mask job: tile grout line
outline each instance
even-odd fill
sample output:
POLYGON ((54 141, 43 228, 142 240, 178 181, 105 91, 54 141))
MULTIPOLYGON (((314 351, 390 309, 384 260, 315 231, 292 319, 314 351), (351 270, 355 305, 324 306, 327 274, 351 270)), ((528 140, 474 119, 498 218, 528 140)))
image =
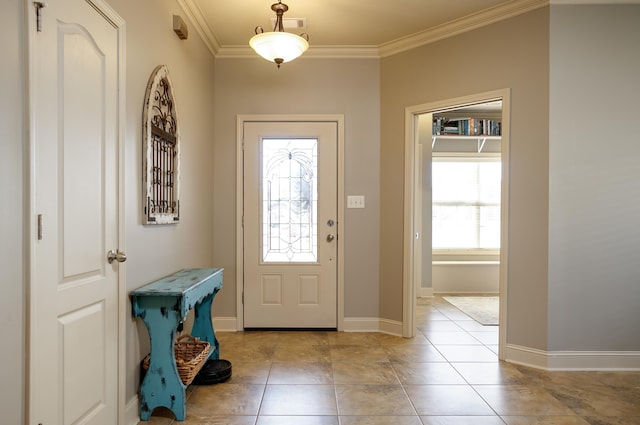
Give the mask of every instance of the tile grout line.
MULTIPOLYGON (((446 361, 449 366, 463 379, 466 384, 487 406, 492 412, 493 410, 495 416, 498 417, 501 422, 506 423, 502 417, 484 398, 469 381, 465 376, 461 374, 455 366, 453 362, 439 349, 437 345, 432 342, 426 334, 425 332, 422 332, 427 339, 431 342, 433 346, 440 354, 446 361)), ((469 331, 458 324, 458 320, 452 319, 447 316, 441 310, 434 306, 434 308, 447 317, 449 321, 453 322, 457 326, 466 334, 477 340, 469 332, 469 331)), ((485 348, 489 349, 484 342, 478 340, 481 344, 485 348)))

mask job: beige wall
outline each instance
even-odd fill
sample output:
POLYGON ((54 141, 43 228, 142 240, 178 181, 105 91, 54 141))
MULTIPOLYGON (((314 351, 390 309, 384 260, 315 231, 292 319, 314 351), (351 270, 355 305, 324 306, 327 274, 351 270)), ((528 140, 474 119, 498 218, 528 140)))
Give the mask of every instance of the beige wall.
POLYGON ((478 263, 470 262, 459 264, 448 262, 434 262, 431 266, 432 287, 430 287, 434 294, 460 293, 461 294, 495 294, 499 293, 499 264, 487 262, 483 263, 478 263))
MULTIPOLYGON (((185 15, 174 0, 110 0, 110 4, 126 22, 126 104, 125 159, 126 251, 128 258, 125 264, 128 291, 184 268, 213 266, 213 193, 211 189, 213 174, 211 163, 213 156, 213 123, 211 117, 213 98, 214 59, 193 29, 188 40, 180 40, 172 30, 172 14, 185 15), (159 64, 167 65, 173 84, 181 137, 181 162, 180 223, 176 225, 153 226, 141 224, 142 158, 142 108, 147 82, 152 71, 159 64)), ((149 351, 147 330, 139 319, 135 320, 128 315, 126 330, 126 402, 135 397, 138 386, 139 362, 149 351)))
POLYGON ((345 122, 345 195, 365 195, 366 209, 346 209, 344 223, 340 225, 345 246, 345 317, 378 317, 379 191, 379 61, 368 59, 316 59, 303 57, 280 68, 260 58, 232 59, 216 59, 214 126, 215 149, 213 162, 214 216, 214 264, 225 268, 225 285, 214 306, 216 316, 236 317, 236 234, 236 119, 238 114, 343 114, 345 122))
POLYGON ((23 242, 24 188, 25 180, 23 162, 23 109, 25 105, 23 99, 24 71, 23 62, 24 58, 23 19, 23 2, 18 0, 4 0, 0 17, 0 39, 2 40, 0 68, 0 196, 2 204, 0 208, 0 284, 2 288, 0 294, 0 321, 1 325, 0 364, 0 381, 6 384, 0 388, 0 410, 3 424, 23 424, 24 390, 23 372, 25 365, 25 349, 23 344, 25 333, 25 294, 23 262, 26 247, 23 242))
POLYGON ((380 316, 387 319, 398 320, 402 319, 403 210, 397 206, 403 205, 404 147, 404 107, 507 88, 511 89, 511 114, 509 218, 508 307, 507 343, 545 350, 547 346, 548 172, 548 90, 549 8, 543 8, 514 18, 383 59, 381 65, 381 264, 380 316))

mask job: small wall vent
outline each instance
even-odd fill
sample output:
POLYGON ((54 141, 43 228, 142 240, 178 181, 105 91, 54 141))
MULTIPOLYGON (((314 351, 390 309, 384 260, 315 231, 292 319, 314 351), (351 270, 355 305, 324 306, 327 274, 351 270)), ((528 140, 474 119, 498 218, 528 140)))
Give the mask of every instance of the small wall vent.
MULTIPOLYGON (((307 18, 283 18, 283 25, 284 29, 307 29, 307 18)), ((275 28, 276 19, 271 17, 271 28, 275 28)))

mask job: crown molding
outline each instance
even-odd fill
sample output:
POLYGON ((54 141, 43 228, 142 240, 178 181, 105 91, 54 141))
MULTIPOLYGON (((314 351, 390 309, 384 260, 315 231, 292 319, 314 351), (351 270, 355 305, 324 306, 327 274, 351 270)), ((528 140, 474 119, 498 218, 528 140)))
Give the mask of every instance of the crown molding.
POLYGON ((466 32, 523 14, 549 5, 549 0, 513 0, 448 22, 415 34, 385 43, 379 46, 381 57, 386 57, 457 35, 466 32))
MULTIPOLYGON (((298 60, 306 58, 344 58, 367 59, 376 59, 380 58, 379 49, 375 46, 318 46, 312 45, 298 60)), ((254 58, 258 57, 254 51, 248 46, 222 46, 216 54, 216 58, 254 58)))
POLYGON ((195 0, 176 0, 179 6, 180 6, 200 37, 203 41, 210 52, 215 57, 221 48, 221 46, 215 34, 206 21, 200 7, 196 4, 195 0))
POLYGON ((617 5, 636 4, 640 4, 640 0, 550 0, 550 5, 617 5))
MULTIPOLYGON (((465 16, 421 32, 397 39, 378 46, 311 46, 304 56, 311 58, 383 58, 441 40, 488 25, 547 6, 551 3, 556 4, 577 4, 577 2, 590 3, 599 1, 601 3, 629 3, 640 2, 640 0, 512 0, 491 8, 465 16)), ((255 53, 247 46, 240 46, 236 45, 222 46, 206 21, 202 12, 195 0, 176 0, 194 26, 196 30, 214 57, 219 58, 246 58, 255 57, 255 53)))

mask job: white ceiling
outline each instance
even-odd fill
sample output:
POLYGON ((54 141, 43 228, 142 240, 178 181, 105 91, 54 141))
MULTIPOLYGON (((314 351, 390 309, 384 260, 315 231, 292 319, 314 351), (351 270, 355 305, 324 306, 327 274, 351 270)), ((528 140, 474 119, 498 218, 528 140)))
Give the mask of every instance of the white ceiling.
MULTIPOLYGON (((306 32, 310 39, 310 48, 306 55, 323 56, 385 56, 520 14, 549 4, 549 0, 398 0, 391 1, 373 0, 283 0, 289 7, 289 11, 285 13, 284 18, 306 18, 307 26, 305 30, 286 30, 297 33, 306 32)), ((255 26, 261 26, 267 31, 272 30, 271 18, 276 17, 270 5, 278 0, 178 0, 199 33, 203 36, 211 51, 218 56, 243 56, 250 52, 248 41, 255 33, 255 26)))

